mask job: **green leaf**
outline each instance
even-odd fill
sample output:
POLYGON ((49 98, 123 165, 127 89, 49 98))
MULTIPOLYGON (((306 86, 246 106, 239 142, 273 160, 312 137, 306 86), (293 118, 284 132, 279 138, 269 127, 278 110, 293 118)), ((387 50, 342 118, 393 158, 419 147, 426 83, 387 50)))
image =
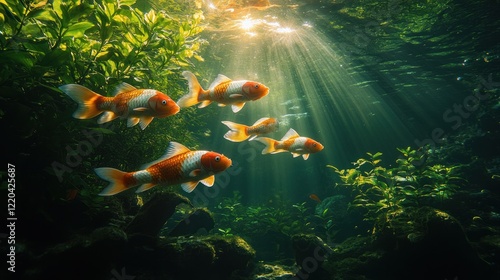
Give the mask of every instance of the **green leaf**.
POLYGON ((68 28, 64 34, 63 37, 70 37, 79 38, 83 37, 84 34, 86 30, 94 26, 94 24, 90 22, 79 22, 68 27, 68 28))

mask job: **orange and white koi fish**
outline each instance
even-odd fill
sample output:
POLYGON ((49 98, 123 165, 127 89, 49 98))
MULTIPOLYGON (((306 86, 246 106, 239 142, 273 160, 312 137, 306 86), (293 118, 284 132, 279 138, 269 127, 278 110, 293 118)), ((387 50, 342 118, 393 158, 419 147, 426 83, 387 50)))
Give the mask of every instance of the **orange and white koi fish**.
POLYGON ((224 136, 224 138, 230 141, 235 142, 241 142, 249 138, 250 141, 260 135, 265 134, 276 131, 279 127, 278 121, 274 118, 262 118, 257 120, 253 125, 249 126, 228 121, 222 121, 222 123, 229 127, 231 130, 227 132, 224 136))
POLYGON ((223 155, 212 151, 192 151, 177 142, 170 142, 166 154, 158 160, 144 166, 142 170, 131 172, 124 172, 113 168, 105 167, 95 169, 96 175, 111 183, 98 195, 107 196, 116 194, 136 186, 140 186, 136 192, 139 193, 150 189, 157 185, 166 186, 180 184, 183 190, 190 193, 194 190, 199 182, 209 187, 213 185, 215 181, 215 174, 219 173, 231 166, 232 161, 223 155))
POLYGON ((234 81, 223 75, 219 74, 217 78, 213 81, 208 90, 204 90, 199 83, 195 75, 189 71, 185 71, 181 74, 188 80, 189 88, 189 93, 179 99, 176 103, 181 107, 189 107, 201 102, 203 102, 197 107, 202 108, 207 106, 212 102, 218 102, 220 106, 232 105, 232 111, 235 113, 241 110, 247 101, 254 101, 259 99, 268 94, 269 88, 262 84, 257 82, 244 80, 238 81, 234 81))
POLYGON ((99 124, 108 122, 116 118, 127 119, 127 127, 135 126, 138 122, 143 130, 147 127, 154 117, 162 118, 170 116, 179 112, 180 108, 170 97, 163 93, 153 89, 138 89, 126 83, 122 83, 116 88, 114 97, 106 97, 96 93, 86 87, 76 84, 69 84, 58 87, 61 90, 78 103, 79 106, 72 116, 79 119, 87 119, 92 118, 104 112, 104 113, 98 120, 99 124))
POLYGON ((310 194, 309 197, 311 199, 317 202, 317 203, 321 203, 322 201, 319 197, 319 196, 313 193, 314 194, 310 194))
POLYGON ((258 141, 266 145, 266 146, 262 152, 262 154, 272 154, 284 152, 288 151, 292 153, 293 157, 296 157, 302 155, 303 159, 307 161, 309 154, 314 153, 321 151, 324 147, 322 144, 310 138, 306 137, 302 137, 294 130, 290 128, 280 141, 275 140, 270 138, 262 137, 254 138, 258 141))

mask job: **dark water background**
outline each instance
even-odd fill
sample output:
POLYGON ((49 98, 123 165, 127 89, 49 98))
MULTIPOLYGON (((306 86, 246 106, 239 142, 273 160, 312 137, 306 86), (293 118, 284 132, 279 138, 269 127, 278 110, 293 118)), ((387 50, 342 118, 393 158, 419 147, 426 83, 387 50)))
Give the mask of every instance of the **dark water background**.
POLYGON ((250 102, 236 115, 227 108, 211 108, 206 120, 210 134, 203 143, 232 157, 244 171, 233 179, 227 191, 238 190, 248 202, 262 202, 277 194, 295 202, 303 200, 311 193, 331 193, 332 175, 324 166, 328 163, 345 169, 367 152, 383 152, 386 164, 392 164, 398 155, 396 148, 410 146, 416 149, 427 144, 440 143, 461 124, 474 118, 474 111, 457 112, 454 106, 464 106, 464 100, 482 86, 481 82, 496 77, 498 72, 498 3, 494 1, 463 2, 459 1, 417 5, 399 1, 388 1, 367 7, 361 18, 347 17, 343 9, 352 5, 348 2, 314 1, 283 1, 267 9, 248 8, 226 13, 209 10, 205 13, 209 23, 204 37, 209 43, 204 56, 206 60, 198 66, 203 75, 201 82, 205 89, 220 72, 234 80, 242 79, 257 80, 270 87, 269 95, 258 101, 250 102), (313 138, 324 144, 326 149, 304 161, 300 158, 292 158, 290 154, 260 155, 261 143, 232 143, 221 139, 227 128, 218 121, 228 120, 250 125, 261 117, 275 117, 284 122, 279 131, 270 136, 279 140, 291 126, 301 135, 313 138), (254 20, 256 24, 246 31, 240 27, 244 20, 254 20), (290 33, 277 33, 276 21, 281 26, 293 29, 290 33))
MULTIPOLYGON (((105 8, 86 2, 74 9, 79 27, 49 1, 27 13, 29 19, 22 23, 15 10, 26 2, 5 1, 0 8, 11 13, 2 16, 0 43, 0 121, 7 143, 4 150, 5 163, 16 164, 16 256, 20 275, 32 279, 57 274, 53 279, 115 279, 119 270, 144 279, 200 279, 210 270, 209 279, 226 279, 218 273, 244 270, 249 280, 260 271, 246 271, 250 259, 257 268, 262 260, 289 267, 288 277, 302 268, 292 245, 294 237, 306 233, 321 237, 334 251, 326 267, 330 275, 316 274, 316 280, 352 276, 356 279, 401 279, 408 269, 436 266, 442 274, 425 271, 409 279, 455 279, 456 274, 473 276, 484 270, 486 275, 498 275, 500 223, 499 191, 500 157, 499 111, 500 59, 500 1, 327 0, 225 1, 186 1, 164 0, 159 8, 152 0, 133 3, 142 17, 149 9, 164 10, 174 18, 163 31, 170 41, 178 35, 180 21, 196 20, 178 9, 203 10, 203 32, 185 36, 183 48, 193 48, 204 60, 196 60, 180 51, 158 70, 150 59, 162 53, 150 45, 135 57, 132 37, 141 33, 129 30, 125 19, 118 17, 108 28, 130 34, 123 40, 115 31, 110 42, 99 46, 98 41, 111 33, 98 24, 105 8), (122 119, 100 127, 95 119, 79 120, 70 117, 77 105, 58 89, 61 84, 81 83, 103 94, 124 80, 140 87, 155 86, 177 99, 189 89, 180 73, 186 69, 194 72, 205 89, 221 73, 234 80, 255 80, 268 86, 271 92, 263 99, 247 103, 239 113, 233 113, 229 107, 183 108, 178 115, 153 121, 146 129, 128 128, 122 119), (367 198, 376 204, 353 207, 362 187, 334 187, 342 180, 327 164, 343 169, 353 168, 353 162, 369 153, 383 153, 381 166, 397 169, 398 149, 408 147, 430 157, 429 164, 456 167, 463 179, 445 180, 445 187, 459 185, 450 197, 416 197, 402 192, 394 208, 387 208, 380 193, 367 198), (189 195, 177 186, 156 188, 138 195, 131 190, 111 197, 97 196, 107 183, 96 176, 94 168, 106 166, 132 171, 162 155, 170 141, 179 141, 191 148, 221 152, 233 160, 231 171, 216 175, 216 185, 209 189, 201 184, 189 195), (261 155, 263 145, 257 141, 229 142, 222 137, 229 129, 220 121, 230 121, 249 125, 263 117, 276 117, 281 128, 268 136, 279 140, 290 128, 325 145, 323 151, 311 155, 307 161, 287 153, 261 155), (171 211, 152 236, 138 236, 126 229, 151 197, 176 197, 180 193, 197 206, 209 208, 211 225, 201 232, 198 227, 178 237, 168 235, 194 208, 169 201, 161 211, 151 211, 143 221, 148 230, 155 218, 171 211), (213 238, 220 244, 250 244, 256 251, 235 247, 235 260, 243 256, 242 266, 229 267, 227 258, 214 258, 213 238), (71 37, 56 33, 56 9, 73 29, 71 37), (480 264, 461 274, 471 258, 480 264), (438 217, 433 231, 426 232, 429 220, 438 217), (207 259, 200 257, 199 247, 210 248, 207 259), (206 269, 192 268, 193 260, 207 265, 206 269), (309 198, 315 193, 323 202, 309 198)), ((2 255, 9 249, 6 244, 8 234, 0 230, 2 255)), ((443 180, 421 177, 421 188, 443 180)), ((130 7, 124 4, 119 13, 131 16, 130 7)), ((399 178, 392 176, 386 181, 401 185, 399 178)), ((1 190, 12 193, 4 179, 1 190)), ((0 173, 3 179, 10 175, 3 168, 0 173)), ((113 10, 117 2, 105 1, 113 10)), ((144 16, 134 22, 136 29, 144 16)))

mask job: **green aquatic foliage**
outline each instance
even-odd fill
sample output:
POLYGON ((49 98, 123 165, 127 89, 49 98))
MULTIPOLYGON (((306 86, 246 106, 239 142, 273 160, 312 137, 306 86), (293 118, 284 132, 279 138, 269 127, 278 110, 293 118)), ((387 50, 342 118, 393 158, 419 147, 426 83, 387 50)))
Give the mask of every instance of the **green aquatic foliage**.
POLYGON ((189 58, 203 59, 196 53, 204 42, 195 37, 203 30, 200 24, 203 18, 201 11, 190 14, 171 16, 167 12, 151 10, 145 12, 133 7, 135 0, 121 1, 104 0, 91 2, 74 0, 70 1, 23 1, 3 0, 1 7, 3 15, 0 36, 0 61, 3 62, 2 72, 10 75, 2 75, 1 83, 11 79, 17 80, 27 78, 19 75, 19 70, 29 70, 32 78, 39 80, 51 77, 55 83, 81 83, 102 87, 108 83, 115 85, 117 81, 127 80, 134 83, 141 82, 147 84, 168 78, 178 67, 190 66, 189 58))
POLYGON ((311 224, 307 222, 308 218, 306 202, 293 204, 285 201, 279 201, 271 205, 250 205, 252 206, 243 205, 241 201, 241 194, 238 192, 234 192, 232 197, 226 197, 212 210, 215 215, 216 227, 218 227, 218 232, 224 235, 231 234, 240 235, 246 237, 257 236, 272 232, 276 232, 281 233, 287 236, 291 236, 295 234, 312 232, 311 224))
POLYGON ((430 164, 426 162, 426 154, 409 148, 398 149, 402 156, 397 159, 395 167, 385 167, 381 165, 381 159, 382 153, 367 153, 368 157, 359 159, 353 163, 354 168, 346 169, 339 169, 334 166, 329 165, 340 177, 343 186, 351 187, 355 194, 352 206, 365 209, 365 220, 372 221, 376 224, 374 229, 379 228, 400 226, 408 223, 412 216, 412 212, 422 206, 433 206, 449 198, 459 189, 459 183, 464 182, 458 175, 459 166, 447 166, 440 164, 430 164))
POLYGON ((105 184, 94 174, 93 169, 102 166, 108 166, 128 171, 137 170, 141 165, 155 160, 164 153, 169 141, 176 141, 195 148, 197 142, 192 132, 185 127, 202 125, 202 121, 193 117, 193 110, 185 110, 180 114, 154 122, 144 131, 128 128, 123 120, 117 120, 99 126, 95 120, 78 120, 70 117, 77 105, 57 89, 60 85, 70 83, 81 84, 103 95, 111 95, 118 83, 127 82, 138 88, 155 88, 171 96, 174 100, 184 93, 186 85, 180 74, 184 67, 192 67, 192 60, 202 60, 198 53, 206 42, 197 37, 202 30, 203 14, 189 3, 169 2, 165 9, 139 6, 135 0, 101 0, 91 1, 69 0, 0 0, 0 86, 2 94, 0 101, 0 121, 9 125, 11 140, 16 148, 9 151, 11 157, 36 155, 36 165, 42 173, 34 177, 47 182, 51 197, 65 197, 65 191, 77 189, 79 197, 91 198, 88 201, 99 201, 96 195, 105 184))

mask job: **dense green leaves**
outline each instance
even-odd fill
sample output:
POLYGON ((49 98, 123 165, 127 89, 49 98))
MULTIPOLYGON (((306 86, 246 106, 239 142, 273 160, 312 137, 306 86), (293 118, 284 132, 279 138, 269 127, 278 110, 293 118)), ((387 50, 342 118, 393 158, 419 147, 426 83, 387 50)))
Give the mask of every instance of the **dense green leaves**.
POLYGON ((457 191, 458 185, 462 180, 457 174, 458 166, 446 166, 439 164, 427 164, 425 153, 407 147, 398 150, 402 156, 396 160, 396 167, 387 168, 380 165, 382 153, 368 154, 368 158, 361 158, 354 162, 354 168, 341 170, 333 166, 329 165, 340 177, 343 185, 352 188, 355 194, 352 206, 366 209, 365 220, 375 221, 375 228, 393 227, 395 222, 407 223, 408 214, 418 207, 448 199, 457 191))
POLYGON ((127 82, 138 88, 156 88, 175 99, 184 93, 185 83, 180 78, 181 67, 192 67, 191 59, 201 59, 197 53, 205 42, 196 37, 203 29, 201 25, 203 18, 201 11, 193 8, 189 3, 169 2, 168 6, 143 9, 133 0, 97 0, 93 1, 73 0, 0 0, 0 85, 2 91, 0 120, 14 125, 13 142, 29 141, 30 145, 18 145, 18 153, 29 155, 43 150, 44 165, 57 166, 57 170, 41 166, 39 170, 47 170, 53 180, 62 179, 65 185, 51 184, 51 188, 58 191, 67 187, 74 187, 94 196, 101 188, 101 181, 94 175, 93 168, 104 165, 131 170, 162 155, 169 141, 174 140, 192 147, 196 145, 193 134, 185 129, 190 124, 200 122, 189 117, 193 110, 184 110, 182 116, 175 116, 154 122, 144 131, 127 128, 125 122, 117 120, 111 126, 100 127, 95 120, 84 121, 73 119, 71 115, 77 105, 57 89, 61 84, 76 83, 81 84, 103 95, 110 95, 118 83, 127 82), (103 140, 81 155, 70 152, 86 141, 85 132, 100 136, 103 140), (59 171, 59 176, 52 176, 59 171))

